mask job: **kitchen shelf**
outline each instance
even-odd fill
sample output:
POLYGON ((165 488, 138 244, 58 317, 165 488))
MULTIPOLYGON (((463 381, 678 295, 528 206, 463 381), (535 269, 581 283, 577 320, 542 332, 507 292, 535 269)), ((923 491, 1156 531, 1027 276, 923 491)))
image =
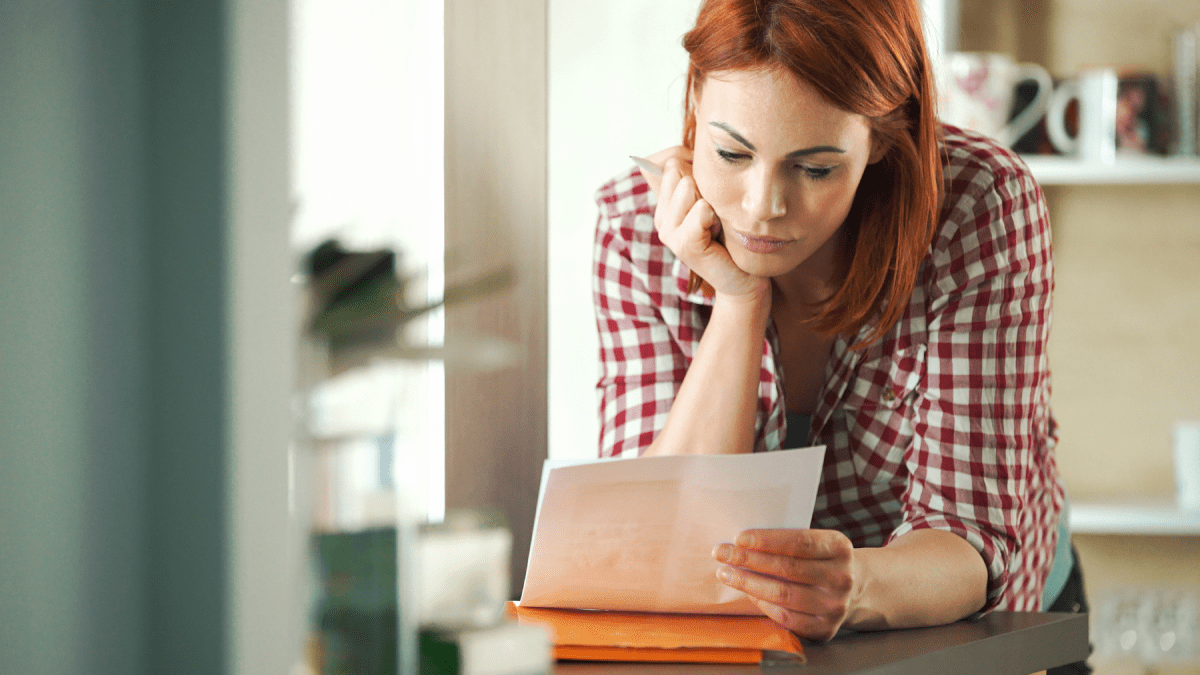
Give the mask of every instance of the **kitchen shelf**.
POLYGON ((1185 509, 1164 498, 1152 499, 1121 498, 1121 499, 1072 501, 1070 505, 1070 523, 1072 534, 1172 535, 1200 535, 1200 508, 1185 509))
POLYGON ((1025 155, 1022 157, 1040 184, 1047 185, 1132 184, 1200 184, 1200 157, 1120 157, 1113 163, 1086 162, 1065 157, 1025 155))

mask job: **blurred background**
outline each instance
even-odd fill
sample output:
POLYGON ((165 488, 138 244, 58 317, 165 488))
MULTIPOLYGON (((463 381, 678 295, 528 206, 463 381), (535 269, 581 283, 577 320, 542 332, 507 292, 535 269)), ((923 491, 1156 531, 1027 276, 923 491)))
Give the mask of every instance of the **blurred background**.
MULTIPOLYGON (((1200 589, 1200 523, 1195 512, 1173 510, 1177 477, 1174 453, 1190 453, 1190 471, 1195 472, 1195 450, 1176 446, 1175 425, 1200 421, 1200 356, 1195 349, 1200 308, 1200 185, 1195 179, 1180 181, 1043 185, 1054 229, 1057 283, 1051 353, 1054 386, 1052 402, 1060 427, 1059 463, 1078 516, 1089 516, 1074 527, 1093 613, 1091 629, 1104 631, 1100 672, 1200 672, 1200 664, 1156 664, 1155 647, 1180 648, 1144 629, 1133 645, 1128 634, 1131 612, 1152 613, 1156 595, 1191 598, 1191 654, 1195 659, 1195 598, 1200 589)), ((1165 84, 1175 80, 1174 36, 1200 20, 1200 4, 1184 0, 1151 0, 1135 3, 1102 0, 1037 2, 1009 0, 963 0, 960 9, 960 48, 975 51, 1000 51, 1044 65, 1053 75, 1064 77, 1090 66, 1103 65, 1154 74, 1165 84)))
MULTIPOLYGON (((444 0, 0 0, 0 628, 1 670, 25 673, 291 673, 304 647, 307 534, 303 482, 320 480, 295 438, 317 418, 328 435, 385 425, 356 477, 358 525, 391 521, 403 501, 418 520, 435 522, 453 508, 494 507, 513 531, 510 584, 520 589, 542 459, 595 455, 597 348, 591 306, 590 267, 596 188, 640 156, 678 142, 685 57, 678 40, 695 16, 698 1, 444 0), (391 250, 416 303, 498 267, 514 271, 506 289, 424 316, 404 338, 438 358, 381 359, 302 389, 306 255, 328 237, 356 250, 391 250), (491 344, 506 346, 483 368, 478 359, 442 359, 454 345, 491 344)), ((1200 292, 1200 170, 1169 144, 1118 166, 1085 166, 1037 145, 1031 163, 1044 188, 1054 228, 1058 277, 1051 354, 1061 440, 1057 458, 1069 489, 1103 672, 1200 672, 1170 657, 1181 650, 1164 635, 1188 621, 1186 600, 1200 593, 1200 515, 1178 505, 1175 429, 1200 420, 1200 292)), ((1200 21, 1195 0, 928 0, 927 24, 938 51, 988 52, 1042 65, 1059 84, 1096 65, 1154 79, 1167 94, 1176 91, 1179 34, 1200 21)))

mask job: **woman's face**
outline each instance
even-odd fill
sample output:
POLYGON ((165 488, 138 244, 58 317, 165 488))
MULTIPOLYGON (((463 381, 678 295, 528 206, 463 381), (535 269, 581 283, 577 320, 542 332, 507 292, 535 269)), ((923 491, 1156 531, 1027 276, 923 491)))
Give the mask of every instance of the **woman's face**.
POLYGON ((879 158, 872 156, 872 136, 867 118, 835 107, 808 85, 788 73, 774 70, 716 72, 705 78, 696 107, 696 134, 693 171, 698 190, 720 218, 727 248, 737 266, 755 276, 777 277, 799 270, 829 283, 842 239, 837 234, 848 213, 866 165, 879 158))

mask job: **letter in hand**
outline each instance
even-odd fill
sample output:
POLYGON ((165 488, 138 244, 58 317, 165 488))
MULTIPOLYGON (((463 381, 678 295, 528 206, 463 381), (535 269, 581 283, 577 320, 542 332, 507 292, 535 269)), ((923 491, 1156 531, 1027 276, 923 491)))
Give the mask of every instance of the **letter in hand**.
POLYGON ((722 544, 713 549, 713 557, 726 565, 718 569, 717 576, 726 585, 744 592, 769 618, 802 638, 823 641, 831 639, 850 615, 858 594, 853 545, 845 535, 831 530, 763 529, 742 531, 734 544, 722 544))
POLYGON ((731 296, 760 297, 770 294, 770 280, 750 276, 737 267, 723 243, 720 219, 699 193, 691 173, 692 156, 690 151, 679 145, 662 151, 646 159, 634 158, 647 182, 660 199, 655 214, 655 226, 662 241, 692 272, 691 289, 700 287, 709 298, 719 293, 731 296))

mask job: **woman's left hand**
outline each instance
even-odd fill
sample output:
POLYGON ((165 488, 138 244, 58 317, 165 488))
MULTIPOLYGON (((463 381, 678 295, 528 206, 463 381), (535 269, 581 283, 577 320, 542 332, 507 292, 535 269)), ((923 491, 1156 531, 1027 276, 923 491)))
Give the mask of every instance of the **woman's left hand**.
POLYGON ((820 641, 831 639, 855 609, 857 599, 861 596, 861 574, 856 563, 854 546, 846 536, 834 530, 798 529, 761 529, 743 531, 734 544, 721 544, 712 551, 715 558, 726 565, 719 568, 717 574, 723 583, 748 595, 765 615, 802 638, 820 641))

